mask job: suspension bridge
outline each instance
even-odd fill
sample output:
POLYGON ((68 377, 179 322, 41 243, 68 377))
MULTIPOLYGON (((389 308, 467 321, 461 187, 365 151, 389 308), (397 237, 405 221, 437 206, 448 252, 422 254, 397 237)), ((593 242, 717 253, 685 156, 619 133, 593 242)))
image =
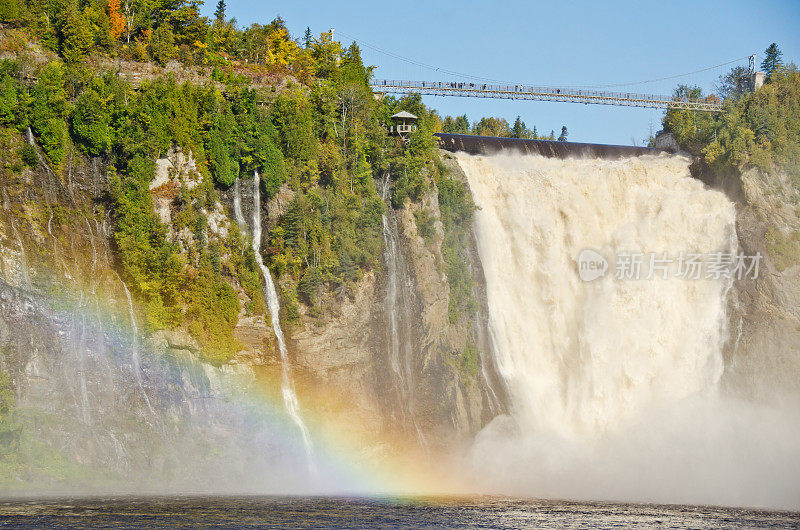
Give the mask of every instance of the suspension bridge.
POLYGON ((372 80, 369 85, 376 94, 411 94, 520 100, 529 100, 625 106, 664 109, 678 109, 694 111, 717 112, 722 111, 722 102, 713 95, 703 99, 693 99, 627 92, 615 92, 568 88, 533 86, 520 84, 514 85, 502 85, 460 81, 454 82, 390 80, 372 80))

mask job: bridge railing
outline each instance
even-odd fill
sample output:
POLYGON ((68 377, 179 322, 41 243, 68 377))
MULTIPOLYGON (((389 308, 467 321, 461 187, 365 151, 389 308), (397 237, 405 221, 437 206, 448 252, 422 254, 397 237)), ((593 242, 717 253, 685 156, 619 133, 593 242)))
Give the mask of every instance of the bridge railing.
POLYGON ((486 97, 495 97, 507 99, 537 99, 555 101, 571 101, 583 103, 594 103, 663 108, 675 107, 693 110, 721 111, 721 103, 714 100, 701 100, 631 92, 615 92, 569 88, 537 86, 521 84, 515 85, 504 85, 485 83, 437 81, 377 80, 373 80, 370 84, 375 91, 383 89, 388 92, 415 92, 438 95, 452 95, 486 97))

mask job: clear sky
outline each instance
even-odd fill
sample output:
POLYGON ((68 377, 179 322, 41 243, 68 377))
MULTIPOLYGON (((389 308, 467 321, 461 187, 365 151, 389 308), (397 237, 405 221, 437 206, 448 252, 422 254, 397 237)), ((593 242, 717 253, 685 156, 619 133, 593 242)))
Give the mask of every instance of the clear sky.
MULTIPOLYGON (((370 1, 366 0, 258 2, 228 0, 228 17, 235 17, 240 24, 267 23, 280 14, 295 38, 301 38, 307 25, 315 35, 335 27, 334 37, 347 45, 353 40, 360 42, 365 63, 377 66, 376 78, 420 80, 449 80, 455 77, 394 58, 374 48, 450 71, 510 82, 554 86, 589 86, 637 82, 686 73, 757 53, 762 61, 764 48, 775 41, 783 52, 785 61, 800 63, 800 0, 660 1, 502 1, 370 1)), ((641 142, 660 127, 662 111, 624 107, 428 96, 424 101, 444 116, 466 114, 471 122, 485 115, 505 117, 511 124, 518 114, 531 129, 535 124, 541 134, 567 125, 571 141, 628 144, 641 142)), ((706 91, 713 90, 718 76, 737 64, 748 65, 746 60, 677 79, 608 89, 669 95, 679 82, 699 85, 706 91)), ((217 0, 206 0, 203 13, 211 16, 217 0)))

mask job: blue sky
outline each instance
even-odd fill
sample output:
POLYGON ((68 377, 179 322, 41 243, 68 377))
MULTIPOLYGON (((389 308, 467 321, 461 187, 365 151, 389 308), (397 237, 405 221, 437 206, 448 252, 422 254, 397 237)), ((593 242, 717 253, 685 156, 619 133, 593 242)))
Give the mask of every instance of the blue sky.
MULTIPOLYGON (((758 52, 762 60, 764 48, 777 41, 786 61, 800 62, 800 0, 664 1, 548 1, 393 1, 317 1, 255 2, 228 0, 228 17, 235 17, 240 24, 267 23, 280 14, 294 37, 301 37, 308 25, 315 35, 335 27, 335 38, 348 45, 352 40, 360 41, 365 62, 377 66, 377 78, 420 80, 449 80, 450 76, 391 57, 367 45, 424 63, 457 72, 515 83, 582 86, 639 82, 693 71, 758 52)), ((537 126, 539 132, 557 131, 565 123, 572 141, 625 144, 638 143, 660 128, 661 111, 621 107, 504 100, 429 97, 424 101, 443 115, 467 114, 471 121, 490 115, 504 117, 511 123, 519 114, 529 127, 537 126)), ((720 75, 736 64, 747 65, 747 60, 677 79, 610 89, 669 95, 678 82, 697 84, 709 92, 720 75)), ((204 14, 211 15, 217 1, 206 0, 204 14)))

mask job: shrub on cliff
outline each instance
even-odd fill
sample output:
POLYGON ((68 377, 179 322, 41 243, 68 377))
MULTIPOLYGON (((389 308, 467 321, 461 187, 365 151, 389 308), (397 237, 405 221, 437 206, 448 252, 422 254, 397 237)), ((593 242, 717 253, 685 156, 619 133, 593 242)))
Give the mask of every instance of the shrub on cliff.
POLYGON ((469 228, 476 208, 466 184, 446 175, 437 181, 439 206, 445 235, 442 248, 450 290, 449 301, 449 321, 456 324, 461 314, 474 312, 477 306, 477 301, 473 293, 475 282, 473 274, 468 265, 469 260, 465 253, 469 245, 469 228))

